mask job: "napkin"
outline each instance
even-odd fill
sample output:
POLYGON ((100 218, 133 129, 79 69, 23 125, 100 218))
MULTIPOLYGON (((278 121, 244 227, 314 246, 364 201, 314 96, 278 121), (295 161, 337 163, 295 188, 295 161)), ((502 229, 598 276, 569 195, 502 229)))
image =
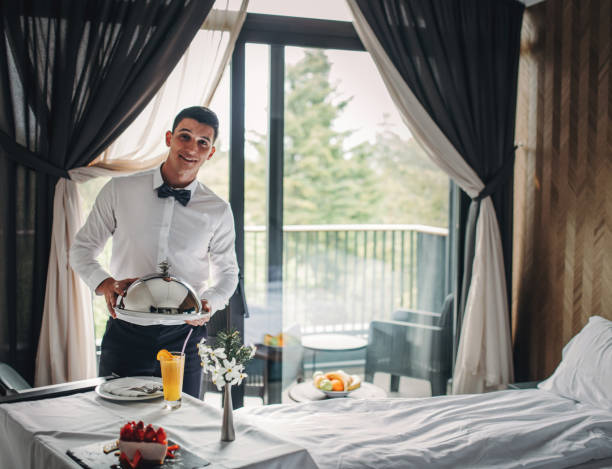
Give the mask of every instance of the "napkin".
POLYGON ((141 378, 135 378, 127 377, 125 378, 120 378, 106 382, 100 387, 104 392, 115 395, 125 397, 133 397, 150 396, 160 394, 162 390, 162 384, 155 381, 141 378), (145 393, 147 392, 131 389, 145 385, 149 386, 154 385, 158 387, 158 391, 154 393, 145 393))

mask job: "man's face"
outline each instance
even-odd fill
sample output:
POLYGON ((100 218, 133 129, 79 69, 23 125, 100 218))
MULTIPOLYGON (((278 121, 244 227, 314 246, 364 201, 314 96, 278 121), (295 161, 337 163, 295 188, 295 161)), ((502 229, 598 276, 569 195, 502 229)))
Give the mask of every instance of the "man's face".
POLYGON ((173 132, 167 131, 166 136, 166 145, 170 148, 168 157, 164 165, 164 169, 177 178, 183 181, 187 180, 191 181, 195 179, 198 171, 204 162, 212 157, 215 151, 213 144, 214 130, 211 126, 204 124, 190 118, 185 118, 180 121, 173 132))

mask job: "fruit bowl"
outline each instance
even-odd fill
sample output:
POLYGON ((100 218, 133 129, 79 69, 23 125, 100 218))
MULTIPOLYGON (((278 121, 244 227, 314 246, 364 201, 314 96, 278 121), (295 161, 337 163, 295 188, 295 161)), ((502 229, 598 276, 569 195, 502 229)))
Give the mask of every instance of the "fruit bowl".
POLYGON ((353 391, 328 391, 320 390, 329 398, 337 398, 346 397, 353 391))
POLYGON ((356 375, 350 375, 342 370, 337 370, 337 371, 325 373, 318 371, 313 374, 313 383, 314 387, 325 394, 329 398, 347 397, 351 392, 357 389, 361 386, 361 378, 356 375))

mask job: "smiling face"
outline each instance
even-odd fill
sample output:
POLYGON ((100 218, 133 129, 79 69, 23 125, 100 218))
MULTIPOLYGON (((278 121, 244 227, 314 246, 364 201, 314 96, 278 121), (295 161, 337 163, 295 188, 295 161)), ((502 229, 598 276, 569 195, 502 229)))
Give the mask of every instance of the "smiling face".
POLYGON ((184 187, 191 183, 196 177, 199 169, 205 161, 211 158, 215 152, 214 141, 214 128, 190 118, 184 118, 177 125, 174 132, 166 131, 166 145, 170 148, 167 160, 162 167, 162 174, 166 182, 173 187, 184 187))

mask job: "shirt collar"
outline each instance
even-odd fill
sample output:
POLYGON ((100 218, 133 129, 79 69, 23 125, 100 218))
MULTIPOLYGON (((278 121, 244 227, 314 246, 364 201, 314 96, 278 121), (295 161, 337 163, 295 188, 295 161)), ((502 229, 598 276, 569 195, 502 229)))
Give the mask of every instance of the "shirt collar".
MULTIPOLYGON (((157 190, 164 182, 161 173, 161 164, 153 173, 153 190, 157 190)), ((197 177, 190 184, 185 187, 180 189, 190 190, 192 196, 198 184, 197 177)))

